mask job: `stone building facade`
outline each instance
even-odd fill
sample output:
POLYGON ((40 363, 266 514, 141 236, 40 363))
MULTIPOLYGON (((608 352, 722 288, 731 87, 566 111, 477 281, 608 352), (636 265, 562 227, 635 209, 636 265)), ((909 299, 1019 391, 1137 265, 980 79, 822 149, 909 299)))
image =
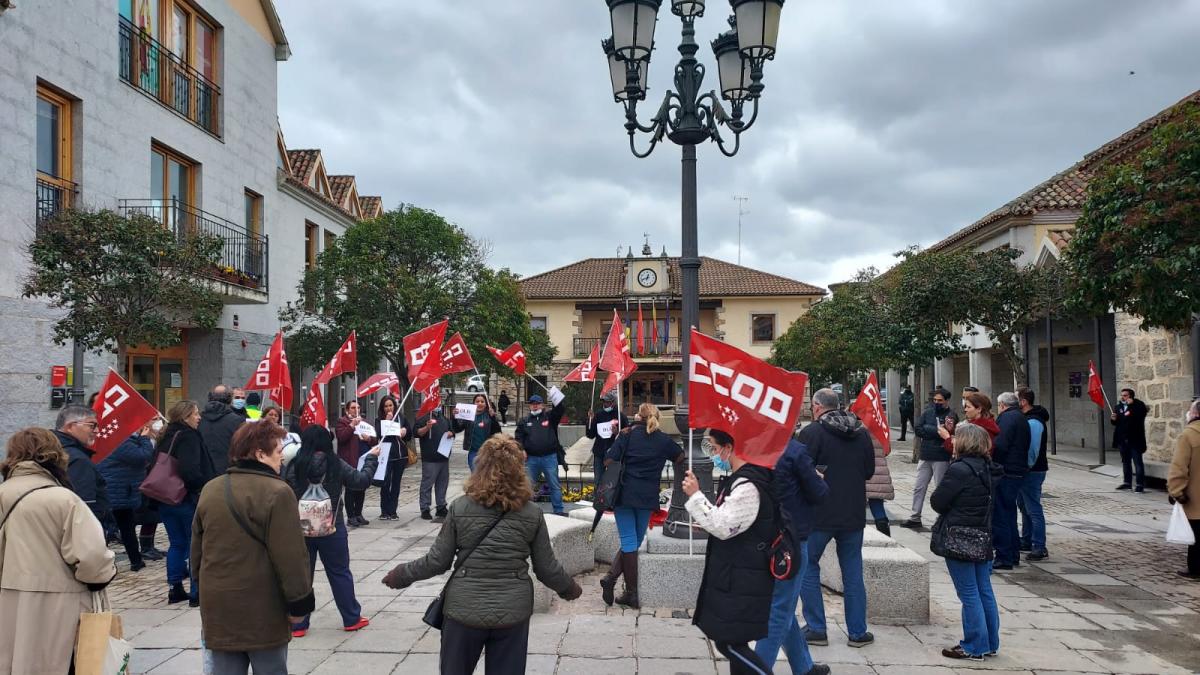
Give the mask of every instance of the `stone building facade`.
POLYGON ((1152 331, 1141 331, 1137 317, 1119 313, 1115 318, 1116 337, 1114 345, 1117 363, 1117 387, 1122 388, 1133 388, 1138 398, 1146 403, 1150 411, 1147 421, 1148 458, 1169 463, 1175 440, 1185 427, 1185 416, 1193 396, 1196 360, 1191 348, 1191 335, 1158 330, 1152 331))

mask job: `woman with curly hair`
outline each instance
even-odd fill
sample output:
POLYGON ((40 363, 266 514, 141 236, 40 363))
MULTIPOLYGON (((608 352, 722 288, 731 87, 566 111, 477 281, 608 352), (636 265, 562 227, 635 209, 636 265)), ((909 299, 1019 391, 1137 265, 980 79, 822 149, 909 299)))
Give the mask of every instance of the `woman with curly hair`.
POLYGON ((519 673, 525 671, 529 625, 533 602, 533 586, 529 576, 530 560, 537 579, 567 600, 574 600, 582 594, 579 585, 562 569, 551 548, 542 510, 530 501, 533 493, 524 466, 525 455, 519 444, 509 435, 496 435, 484 442, 477 456, 475 470, 465 482, 465 494, 451 503, 446 521, 430 551, 423 558, 396 566, 382 581, 392 589, 404 589, 415 582, 441 575, 458 559, 444 592, 444 611, 439 670, 444 675, 473 674, 481 654, 486 649, 485 666, 488 673, 519 673))

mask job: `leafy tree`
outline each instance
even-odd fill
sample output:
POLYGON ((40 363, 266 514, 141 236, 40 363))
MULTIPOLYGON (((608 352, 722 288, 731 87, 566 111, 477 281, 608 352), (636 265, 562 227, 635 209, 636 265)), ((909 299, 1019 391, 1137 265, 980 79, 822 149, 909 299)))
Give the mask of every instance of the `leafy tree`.
POLYGON ((387 212, 377 219, 356 223, 319 255, 315 266, 307 271, 298 288, 299 300, 287 304, 279 313, 288 337, 289 362, 320 369, 352 329, 357 331, 360 367, 368 369, 381 358, 388 358, 407 387, 402 337, 444 318, 450 318, 450 332, 461 330, 481 371, 489 371, 499 367, 483 348, 485 342, 504 347, 516 339, 523 342, 531 365, 547 365, 555 354, 545 335, 531 329, 515 276, 507 270, 493 271, 484 265, 484 247, 461 229, 430 210, 407 206, 387 212))
POLYGON ((1200 314, 1200 284, 1195 273, 1200 267, 1200 150, 1200 104, 1190 103, 1181 106, 1175 119, 1154 130, 1149 145, 1127 163, 1110 165, 1090 181, 1082 215, 1076 224, 1071 242, 1063 259, 1070 285, 1070 303, 1091 314, 1103 314, 1112 306, 1142 318, 1142 328, 1158 327, 1176 330, 1188 329, 1200 314))
POLYGON ((127 347, 144 343, 159 349, 180 342, 179 325, 187 325, 209 330, 217 325, 223 305, 220 295, 208 285, 196 280, 214 271, 223 243, 218 237, 187 233, 180 236, 155 219, 138 213, 127 217, 110 210, 97 211, 67 210, 42 226, 28 249, 33 265, 21 288, 24 298, 46 297, 51 305, 67 312, 54 326, 54 341, 61 345, 71 340, 88 350, 116 350, 119 364, 124 362, 127 347))
POLYGON ((963 347, 960 337, 951 325, 960 316, 952 286, 947 284, 947 260, 939 254, 919 251, 915 246, 896 253, 900 261, 885 274, 876 280, 876 292, 887 315, 889 352, 897 363, 894 367, 903 370, 914 364, 926 364, 960 351, 963 347))

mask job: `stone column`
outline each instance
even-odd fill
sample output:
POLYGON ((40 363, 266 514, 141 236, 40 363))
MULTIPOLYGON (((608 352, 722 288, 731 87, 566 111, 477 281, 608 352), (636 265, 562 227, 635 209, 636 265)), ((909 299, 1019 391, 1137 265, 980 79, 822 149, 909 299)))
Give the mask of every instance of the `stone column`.
POLYGON ((995 398, 999 391, 993 391, 992 372, 992 348, 971 350, 968 356, 970 385, 975 387, 987 395, 995 402, 995 398))
POLYGON ((888 394, 885 413, 889 426, 897 426, 900 422, 898 403, 901 392, 901 386, 904 381, 899 372, 894 370, 888 370, 884 375, 884 386, 886 387, 888 394))
POLYGON ((956 392, 956 388, 954 380, 954 367, 952 358, 938 359, 934 365, 933 386, 940 385, 952 393, 956 392))

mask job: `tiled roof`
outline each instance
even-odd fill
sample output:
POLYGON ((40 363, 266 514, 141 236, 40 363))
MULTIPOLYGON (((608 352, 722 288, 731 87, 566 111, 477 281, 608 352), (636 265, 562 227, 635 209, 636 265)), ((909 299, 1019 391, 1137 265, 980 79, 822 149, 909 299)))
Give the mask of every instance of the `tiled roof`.
POLYGON ((1056 246, 1057 250, 1061 252, 1067 248, 1073 237, 1073 231, 1070 229, 1064 229, 1060 230, 1052 230, 1048 232, 1048 237, 1052 243, 1056 246))
POLYGON ((329 175, 328 178, 330 185, 333 199, 337 204, 341 205, 345 203, 351 187, 355 185, 355 180, 354 176, 348 175, 329 175))
POLYGON ((930 247, 931 251, 946 249, 995 223, 1008 217, 1032 215, 1040 211, 1081 209, 1086 196, 1088 182, 1104 164, 1120 160, 1140 148, 1144 139, 1157 127, 1174 117, 1180 106, 1189 103, 1200 103, 1200 89, 1088 154, 1080 161, 1068 169, 1054 176, 965 228, 954 233, 930 247))
POLYGON ((288 156, 291 165, 293 174, 300 182, 307 183, 310 174, 312 170, 316 165, 321 153, 320 149, 308 149, 294 150, 288 149, 288 156))
MULTIPOLYGON (((519 283, 527 299, 566 299, 619 298, 624 294, 627 258, 589 258, 543 273, 526 278, 519 283)), ((768 296, 824 296, 825 289, 810 284, 703 256, 699 274, 701 297, 768 296)), ((668 258, 671 295, 681 296, 679 257, 668 258)), ((641 260, 658 260, 658 258, 641 258, 641 260)))
POLYGON ((383 212, 383 205, 381 196, 360 196, 359 200, 360 208, 364 218, 369 219, 379 217, 383 212))

